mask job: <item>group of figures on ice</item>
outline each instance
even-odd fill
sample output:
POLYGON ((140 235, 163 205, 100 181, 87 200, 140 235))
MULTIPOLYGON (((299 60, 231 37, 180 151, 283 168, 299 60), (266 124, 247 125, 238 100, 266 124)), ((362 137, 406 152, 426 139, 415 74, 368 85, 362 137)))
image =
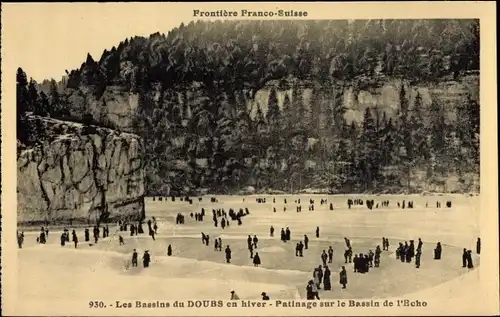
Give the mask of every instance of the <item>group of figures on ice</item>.
MULTIPOLYGON (((355 254, 350 240, 345 236, 344 265, 339 268, 338 281, 342 289, 346 289, 348 284, 348 274, 346 266, 352 264, 354 273, 359 274, 369 273, 371 269, 380 267, 383 252, 389 252, 389 239, 382 237, 382 248, 378 244, 374 251, 360 252, 355 254)), ((332 285, 331 281, 332 273, 328 265, 333 263, 334 249, 330 245, 327 250, 323 250, 319 257, 322 263, 316 267, 312 268, 312 279, 306 283, 306 296, 308 300, 320 299, 320 291, 332 291, 332 285)), ((413 240, 401 242, 395 251, 396 258, 405 263, 412 263, 414 258, 415 267, 420 268, 423 241, 419 237, 416 248, 413 240)), ((231 221, 236 221, 241 226, 243 217, 250 215, 249 209, 245 207, 236 212, 232 209, 227 213, 222 209, 212 209, 212 220, 214 228, 221 225, 222 229, 229 226, 231 221)), ((136 223, 125 221, 118 221, 115 234, 118 238, 120 246, 126 243, 121 233, 130 231, 130 237, 144 234, 143 220, 136 223)), ((258 267, 262 264, 262 258, 256 250, 260 247, 257 235, 248 235, 247 244, 253 266, 258 267)), ((233 253, 229 245, 223 245, 223 240, 219 237, 213 239, 214 251, 218 252, 224 249, 225 261, 230 265, 233 253)), ((103 239, 108 238, 110 233, 108 224, 102 225, 93 225, 93 243, 97 244, 102 234, 103 239)), ((308 250, 310 241, 306 233, 295 246, 295 257, 304 257, 304 250, 308 250)), ((464 248, 462 259, 462 267, 473 269, 472 251, 464 248)), ((154 240, 158 230, 157 220, 153 217, 147 223, 149 235, 154 240)), ((142 257, 142 268, 148 268, 153 259, 149 250, 144 250, 142 257)), ((280 240, 284 243, 291 241, 292 232, 290 228, 281 228, 281 235, 280 240)), ((46 227, 42 227, 37 238, 38 243, 45 244, 50 230, 46 227)), ((364 203, 369 209, 378 208, 379 204, 384 207, 389 206, 389 201, 385 200, 378 203, 371 200, 364 203)), ((202 208, 200 212, 190 213, 195 222, 203 222, 206 210, 202 208)), ((61 246, 64 247, 70 240, 69 230, 65 228, 61 235, 61 246)), ((440 260, 442 256, 442 247, 439 241, 434 251, 434 260, 440 260)), ((132 255, 131 263, 133 268, 138 266, 139 258, 138 250, 134 249, 132 255)), ((363 205, 363 201, 359 199, 347 199, 348 208, 354 205, 363 205)), ((71 234, 74 247, 77 248, 79 239, 76 229, 73 229, 71 234)), ((210 246, 210 235, 202 232, 202 245, 210 246)), ((19 248, 22 248, 24 240, 24 232, 18 232, 17 237, 19 248)), ((89 228, 84 228, 84 241, 91 245, 89 228)), ((176 225, 183 225, 185 221, 184 215, 179 213, 176 218, 176 225)), ((413 207, 413 201, 397 203, 398 208, 413 207)), ((476 253, 480 255, 481 241, 478 237, 476 245, 476 253)), ((320 238, 320 227, 318 225, 314 231, 315 238, 320 238)), ((274 237, 275 226, 270 226, 269 237, 274 237)), ((309 211, 314 211, 314 200, 310 199, 309 211)), ((172 256, 172 246, 170 243, 167 248, 167 255, 172 256)), ((266 203, 266 198, 256 198, 257 203, 266 203)), ((262 295, 264 300, 269 299, 269 295, 264 291, 262 295)), ((321 199, 321 205, 327 205, 327 199, 321 199)), ((238 298, 234 290, 231 295, 232 299, 238 298)), ((216 203, 217 199, 212 196, 211 203, 216 203)), ((192 204, 192 199, 183 199, 183 200, 192 204)), ((451 202, 446 202, 446 207, 451 207, 451 202)), ((329 203, 329 209, 333 210, 333 204, 329 203)), ((294 202, 300 204, 300 198, 294 202)), ((440 209, 440 202, 435 206, 440 209)), ((276 203, 276 197, 271 202, 276 203)), ((284 198, 284 204, 288 203, 284 198)))

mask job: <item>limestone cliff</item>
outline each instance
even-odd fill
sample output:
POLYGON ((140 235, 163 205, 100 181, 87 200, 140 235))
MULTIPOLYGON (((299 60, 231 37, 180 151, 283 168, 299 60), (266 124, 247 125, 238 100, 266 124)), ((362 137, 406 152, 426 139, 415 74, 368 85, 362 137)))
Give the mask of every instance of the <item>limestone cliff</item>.
POLYGON ((142 141, 135 134, 119 133, 113 130, 34 116, 29 116, 28 121, 38 139, 32 147, 19 149, 17 161, 17 187, 18 223, 29 223, 49 221, 49 223, 72 220, 85 222, 100 219, 138 218, 144 215, 144 175, 142 153, 142 141))

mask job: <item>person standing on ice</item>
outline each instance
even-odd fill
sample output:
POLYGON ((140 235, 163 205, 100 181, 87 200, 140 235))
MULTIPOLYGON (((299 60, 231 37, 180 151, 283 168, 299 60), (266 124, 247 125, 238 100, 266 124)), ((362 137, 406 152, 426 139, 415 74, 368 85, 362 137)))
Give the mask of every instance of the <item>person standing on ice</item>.
POLYGON ((247 242, 247 246, 249 250, 251 249, 253 241, 252 243, 252 240, 251 235, 248 235, 247 242))
POLYGON ((467 250, 467 266, 470 270, 471 269, 474 267, 473 264, 472 256, 472 252, 471 250, 467 250))
POLYGON ((222 251, 222 241, 220 237, 218 239, 218 251, 222 251))
POLYGON ((255 267, 259 267, 260 263, 261 265, 261 260, 258 252, 257 251, 253 257, 253 263, 255 267))
POLYGON ((314 299, 313 294, 313 290, 312 285, 315 283, 311 280, 309 281, 308 282, 306 288, 306 299, 308 300, 312 300, 314 299))
POLYGON ((167 250, 167 256, 171 256, 172 254, 172 248, 170 244, 169 243, 167 250))
POLYGON ((418 249, 417 250, 415 256, 415 262, 416 268, 419 268, 420 267, 421 257, 422 252, 420 248, 418 249))
POLYGON ((329 266, 325 266, 325 269, 323 277, 323 289, 326 291, 330 291, 331 289, 331 281, 330 276, 331 278, 331 272, 328 267, 329 266))
POLYGON ((384 251, 386 250, 385 245, 386 247, 386 241, 385 237, 382 237, 382 247, 384 251))
POLYGON ((346 286, 348 282, 347 273, 347 272, 344 266, 342 266, 342 269, 340 273, 339 274, 339 282, 342 286, 342 289, 346 289, 346 286))
POLYGON ((323 250, 321 255, 321 259, 323 263, 323 267, 324 265, 325 267, 327 262, 328 256, 325 250, 323 250))
POLYGON ((253 239, 253 243, 255 250, 258 246, 258 241, 259 241, 256 235, 254 235, 253 239))
POLYGON ((369 250, 368 258, 369 266, 369 267, 373 267, 374 253, 372 250, 369 250))
POLYGON ((153 228, 154 229, 154 233, 157 234, 158 226, 156 222, 155 220, 153 228))
POLYGON ((285 233, 285 237, 286 241, 290 241, 291 239, 291 229, 290 231, 289 227, 286 227, 285 233))
POLYGON ((41 244, 45 244, 46 241, 47 243, 46 237, 49 237, 45 235, 45 232, 42 227, 42 231, 40 233, 40 237, 39 241, 41 244))
POLYGON ((298 245, 299 245, 299 257, 303 257, 303 253, 304 245, 301 240, 298 245))
POLYGON ((226 222, 224 218, 222 218, 221 223, 221 228, 224 229, 225 229, 226 225, 226 222))
POLYGON ((439 260, 441 259, 442 249, 440 242, 438 242, 435 249, 434 250, 434 258, 435 260, 439 260))
POLYGON ((218 239, 215 239, 214 242, 214 251, 217 251, 218 249, 218 239))
POLYGON ((145 268, 149 267, 149 263, 151 262, 150 254, 149 254, 148 250, 146 250, 143 255, 143 267, 145 268))
POLYGON ((230 300, 238 300, 240 299, 237 294, 236 294, 234 290, 233 291, 232 289, 231 294, 230 300))
POLYGON ((132 265, 133 267, 137 267, 138 265, 138 254, 136 250, 136 249, 133 250, 132 259, 132 265))
POLYGON ((320 288, 320 284, 321 282, 318 270, 318 268, 315 268, 313 272, 313 276, 314 284, 318 290, 320 288))
POLYGON ((77 248, 78 242, 78 238, 75 230, 73 230, 72 233, 72 240, 74 243, 75 248, 77 248))
POLYGON ((476 248, 476 252, 479 256, 481 249, 481 239, 479 238, 477 239, 476 248))
POLYGON ((61 246, 64 247, 66 242, 66 237, 64 231, 61 235, 60 240, 61 246))
POLYGON ((229 245, 227 245, 225 251, 226 263, 230 263, 231 257, 231 250, 229 245))
POLYGON ((273 237, 274 235, 274 230, 275 230, 273 226, 271 226, 270 229, 270 237, 273 237))
POLYGON ((254 248, 253 250, 253 245, 250 245, 249 247, 250 257, 251 259, 255 256, 253 254, 254 248))
POLYGON ((90 241, 90 237, 89 230, 88 228, 85 228, 84 233, 85 238, 85 242, 89 242, 90 241))
MULTIPOLYGON (((332 246, 329 246, 328 253, 328 263, 332 263, 333 258, 333 254, 334 252, 332 246)), ((347 257, 346 260, 347 262, 347 257)))
POLYGON ((284 229, 282 227, 281 232, 281 241, 286 242, 286 237, 284 229))
POLYGON ((418 238, 418 242, 417 249, 421 249, 423 245, 423 243, 421 239, 422 238, 418 238))
POLYGON ((316 238, 319 238, 320 232, 320 230, 318 226, 316 229, 316 238))
POLYGON ((305 249, 309 249, 308 248, 309 239, 307 235, 304 235, 304 245, 305 249))
POLYGON ((124 239, 120 234, 119 237, 119 245, 124 245, 124 239))
POLYGON ((24 240, 24 232, 20 232, 22 233, 18 233, 17 236, 18 247, 21 248, 22 248, 22 247, 24 240))
POLYGON ((348 238, 344 237, 344 240, 347 248, 350 248, 351 247, 350 242, 350 240, 348 238))

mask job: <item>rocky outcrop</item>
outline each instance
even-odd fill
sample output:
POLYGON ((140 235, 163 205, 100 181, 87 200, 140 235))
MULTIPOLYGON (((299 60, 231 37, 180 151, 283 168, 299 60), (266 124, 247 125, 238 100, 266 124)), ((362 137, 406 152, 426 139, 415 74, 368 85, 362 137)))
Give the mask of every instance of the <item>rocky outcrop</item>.
POLYGON ((33 116, 28 118, 28 123, 39 136, 39 142, 31 148, 19 149, 17 161, 17 186, 18 222, 24 223, 43 222, 79 221, 112 220, 122 218, 141 218, 144 214, 144 176, 142 152, 142 141, 135 135, 97 127, 33 116))

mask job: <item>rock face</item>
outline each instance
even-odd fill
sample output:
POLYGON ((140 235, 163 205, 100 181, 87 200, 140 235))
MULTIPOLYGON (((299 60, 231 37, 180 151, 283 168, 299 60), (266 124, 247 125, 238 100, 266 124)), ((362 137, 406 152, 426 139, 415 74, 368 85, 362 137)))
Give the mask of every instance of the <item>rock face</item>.
POLYGON ((17 162, 17 186, 18 222, 42 222, 57 223, 63 221, 81 221, 112 220, 126 218, 138 219, 144 216, 144 175, 142 153, 142 141, 135 135, 107 129, 39 117, 29 117, 29 123, 40 135, 41 142, 36 147, 19 150, 17 162))

